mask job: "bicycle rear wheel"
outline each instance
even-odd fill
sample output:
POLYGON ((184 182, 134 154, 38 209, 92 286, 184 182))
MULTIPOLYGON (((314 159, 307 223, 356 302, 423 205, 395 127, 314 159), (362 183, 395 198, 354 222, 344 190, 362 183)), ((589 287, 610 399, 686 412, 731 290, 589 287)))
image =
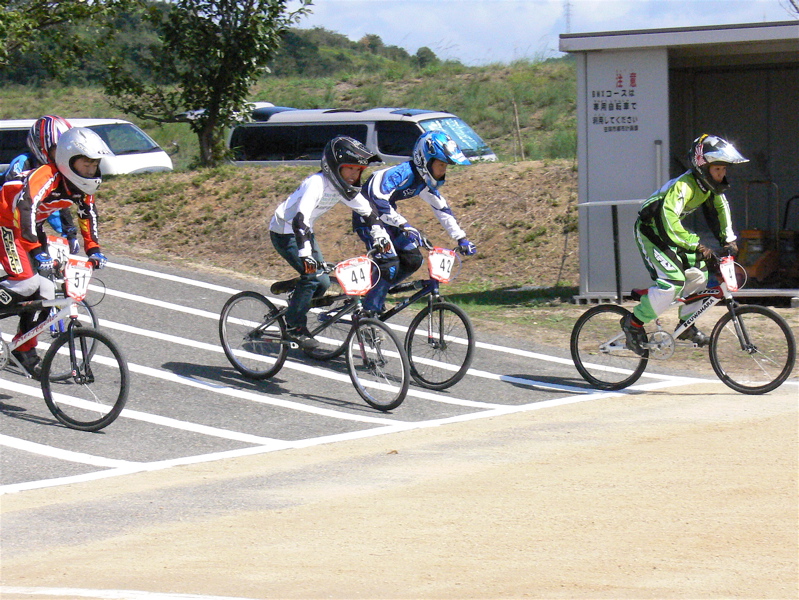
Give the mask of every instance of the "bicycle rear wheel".
POLYGON ((51 413, 62 423, 71 428, 87 431, 97 431, 109 425, 119 416, 127 401, 129 385, 129 375, 127 363, 120 349, 105 333, 85 327, 73 327, 52 343, 42 361, 41 384, 44 400, 51 413), (69 377, 53 379, 52 373, 60 374, 69 371, 69 377))
POLYGON ((648 362, 648 349, 642 357, 626 347, 625 335, 620 326, 620 319, 629 312, 621 306, 602 304, 588 309, 576 322, 571 333, 570 350, 575 366, 584 379, 596 388, 606 390, 618 390, 630 386, 638 380, 644 371, 648 362))
POLYGON ((709 356, 712 367, 721 381, 736 391, 746 394, 762 394, 776 389, 787 379, 793 369, 796 358, 796 342, 789 325, 779 314, 765 307, 752 305, 735 308, 735 316, 730 311, 721 317, 711 333, 709 356))
POLYGON ((274 304, 261 294, 253 291, 243 291, 231 297, 225 304, 220 314, 219 329, 220 340, 225 354, 233 367, 246 377, 258 380, 267 379, 280 371, 286 359, 288 352, 285 321, 274 304))
MULTIPOLYGON (((76 306, 79 323, 94 329, 99 329, 99 320, 96 316, 93 310, 84 300, 76 301, 76 306)), ((69 323, 69 319, 63 320, 58 321, 50 326, 50 332, 51 338, 56 339, 67 330, 69 323)), ((71 373, 71 369, 61 373, 51 372, 50 377, 51 380, 57 380, 69 377, 71 373)), ((90 343, 92 344, 88 352, 89 357, 93 354, 96 342, 93 338, 90 343)))
POLYGON ((389 411, 399 406, 404 400, 408 390, 410 379, 408 359, 399 339, 387 325, 376 319, 359 319, 357 325, 352 328, 346 344, 346 356, 348 371, 352 382, 361 397, 370 405, 382 411, 389 411))
POLYGON ((405 338, 405 347, 409 360, 411 377, 421 386, 436 390, 443 390, 460 381, 465 375, 472 361, 475 344, 474 330, 468 316, 459 306, 446 302, 437 302, 422 309, 412 320, 405 338))
MULTIPOLYGON (((352 328, 353 321, 351 311, 343 315, 340 319, 334 320, 341 312, 357 302, 356 298, 345 297, 335 301, 330 307, 315 315, 318 324, 326 324, 326 327, 315 336, 319 344, 316 348, 302 348, 303 352, 309 357, 319 360, 330 360, 339 356, 345 351, 347 338, 352 328)), ((316 325, 308 328, 312 330, 316 330, 316 325)), ((309 314, 309 319, 314 318, 309 314)))

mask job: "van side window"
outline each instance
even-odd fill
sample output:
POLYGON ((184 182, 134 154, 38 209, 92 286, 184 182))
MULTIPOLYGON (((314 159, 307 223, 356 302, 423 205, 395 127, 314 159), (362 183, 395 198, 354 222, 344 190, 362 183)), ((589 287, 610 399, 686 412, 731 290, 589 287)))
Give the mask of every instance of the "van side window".
POLYGON ((10 129, 0 131, 0 164, 8 165, 14 158, 23 153, 29 152, 26 142, 29 129, 10 129))
POLYGON ((339 135, 349 136, 365 144, 367 137, 367 126, 363 124, 344 124, 270 125, 249 124, 235 128, 231 135, 230 144, 236 161, 279 161, 302 160, 321 160, 323 149, 329 140, 339 135))
POLYGON ((418 138, 423 132, 417 124, 409 122, 399 121, 378 121, 374 124, 377 137, 377 145, 380 153, 388 155, 411 156, 414 145, 418 138))

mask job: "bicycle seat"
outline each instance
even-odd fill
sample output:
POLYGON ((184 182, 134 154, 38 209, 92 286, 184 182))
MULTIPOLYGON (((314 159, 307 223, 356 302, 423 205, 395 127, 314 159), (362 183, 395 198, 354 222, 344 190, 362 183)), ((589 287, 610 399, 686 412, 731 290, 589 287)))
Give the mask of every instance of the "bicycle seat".
POLYGON ((271 293, 278 295, 292 291, 300 280, 301 279, 298 277, 287 280, 278 281, 272 284, 270 288, 271 293))

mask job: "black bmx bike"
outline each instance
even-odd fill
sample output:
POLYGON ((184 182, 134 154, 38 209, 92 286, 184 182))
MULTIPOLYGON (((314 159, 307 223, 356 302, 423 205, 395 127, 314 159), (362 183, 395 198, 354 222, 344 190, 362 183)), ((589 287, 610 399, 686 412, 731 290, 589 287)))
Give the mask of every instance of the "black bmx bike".
MULTIPOLYGON (((323 296, 312 301, 312 309, 334 305, 339 300, 345 303, 345 310, 325 312, 329 316, 308 329, 322 343, 319 348, 302 350, 313 358, 330 358, 345 353, 348 373, 357 392, 370 406, 382 411, 394 410, 403 402, 407 394, 410 378, 408 358, 401 342, 394 332, 380 320, 366 316, 361 309, 361 298, 372 286, 373 261, 366 255, 334 264, 323 264, 324 271, 333 271, 344 292, 338 296, 323 296), (328 334, 338 337, 336 354, 324 352, 324 342, 328 334)), ((256 291, 243 291, 229 298, 220 313, 219 336, 226 356, 236 370, 246 377, 259 380, 270 378, 280 371, 286 360, 289 348, 299 346, 287 336, 285 317, 287 308, 279 308, 268 298, 256 291)), ((273 283, 272 293, 292 293, 300 278, 273 283)))

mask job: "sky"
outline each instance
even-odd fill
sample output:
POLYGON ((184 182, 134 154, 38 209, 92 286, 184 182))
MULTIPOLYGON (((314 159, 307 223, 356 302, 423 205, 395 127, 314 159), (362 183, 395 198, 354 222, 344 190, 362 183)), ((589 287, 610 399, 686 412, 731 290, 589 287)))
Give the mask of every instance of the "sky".
POLYGON ((660 28, 753 23, 797 20, 797 14, 788 10, 789 0, 314 0, 313 13, 296 25, 303 28, 321 27, 342 34, 355 42, 368 34, 379 35, 385 45, 401 46, 413 55, 421 47, 429 47, 439 58, 457 60, 468 66, 513 62, 520 59, 539 60, 563 55, 558 50, 559 34, 660 28), (566 20, 566 5, 570 16, 566 20))

